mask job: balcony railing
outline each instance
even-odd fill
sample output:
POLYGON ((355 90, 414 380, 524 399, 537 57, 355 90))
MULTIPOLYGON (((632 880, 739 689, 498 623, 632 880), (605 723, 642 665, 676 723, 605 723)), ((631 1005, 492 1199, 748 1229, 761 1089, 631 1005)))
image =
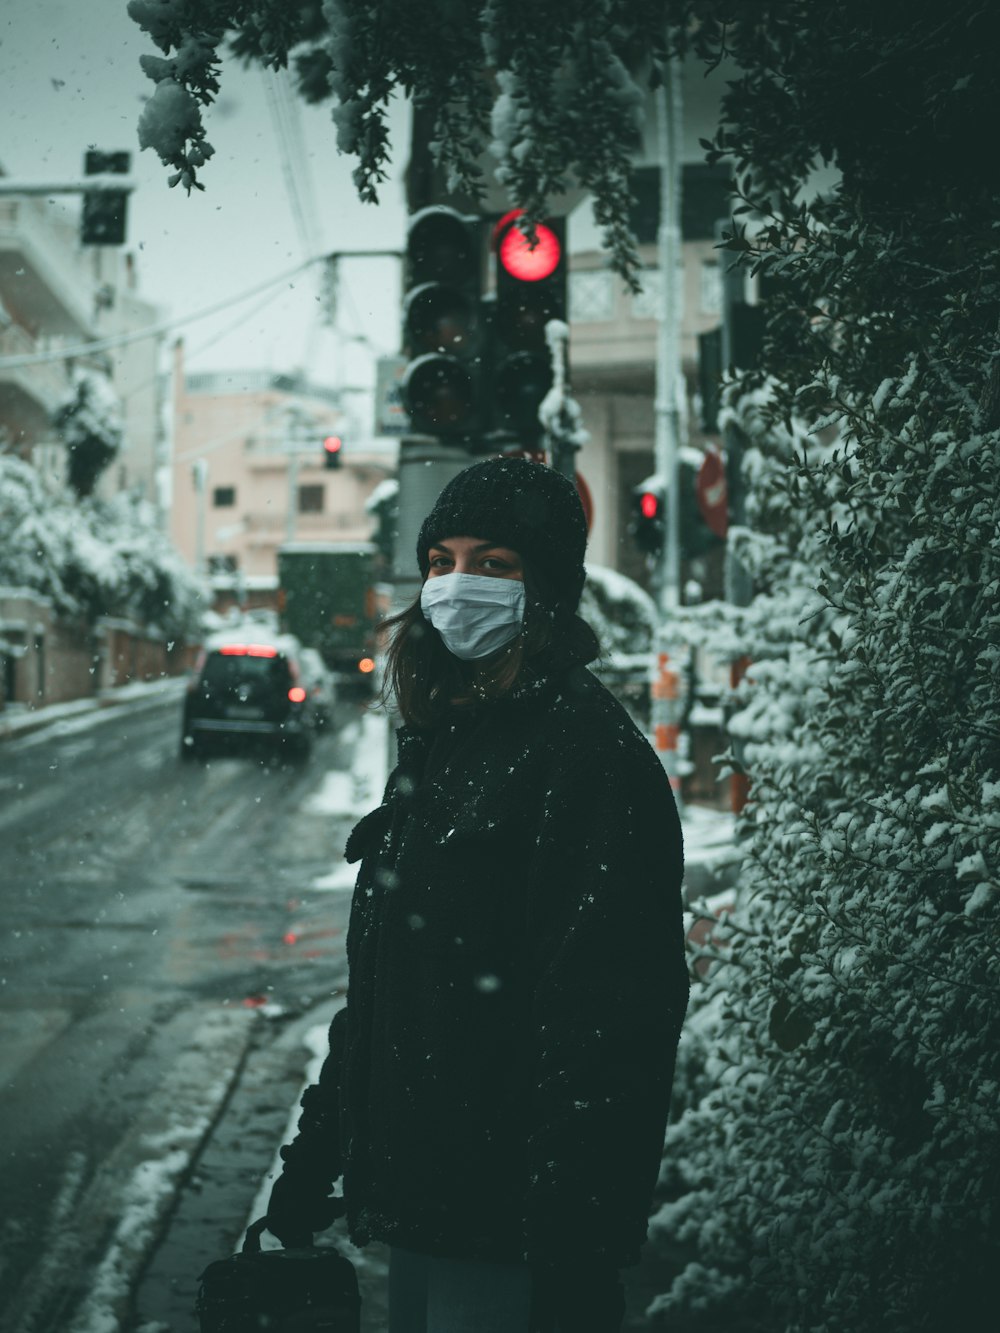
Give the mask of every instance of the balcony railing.
MULTIPOLYGON (((0 360, 0 387, 15 389, 34 399, 47 416, 51 414, 67 391, 68 383, 63 361, 44 362, 5 370, 0 360)), ((0 329, 0 357, 37 353, 48 349, 51 342, 34 338, 18 325, 12 324, 0 329)))
POLYGON ((74 225, 43 199, 12 196, 0 199, 0 285, 11 297, 9 303, 25 322, 76 337, 91 333, 92 282, 79 256, 74 225))

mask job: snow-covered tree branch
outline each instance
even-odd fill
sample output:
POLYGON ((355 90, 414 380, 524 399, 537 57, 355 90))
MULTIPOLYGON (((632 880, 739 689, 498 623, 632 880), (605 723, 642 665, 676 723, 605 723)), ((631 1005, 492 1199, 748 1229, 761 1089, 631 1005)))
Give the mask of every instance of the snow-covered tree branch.
POLYGON ((300 95, 312 102, 330 102, 338 150, 357 156, 355 181, 361 198, 375 203, 392 155, 386 116, 392 96, 403 95, 434 114, 433 150, 453 190, 475 200, 481 193, 484 156, 490 148, 495 172, 514 204, 538 219, 548 198, 575 182, 593 192, 606 241, 617 268, 633 282, 639 261, 629 224, 631 156, 641 122, 644 93, 666 51, 668 14, 677 6, 643 0, 590 0, 581 6, 546 0, 527 5, 520 0, 430 0, 420 5, 401 0, 129 0, 128 11, 163 54, 143 57, 143 68, 156 87, 139 120, 140 144, 154 149, 173 170, 169 184, 203 189, 199 173, 215 150, 207 140, 204 113, 217 96, 226 46, 242 60, 272 67, 292 66, 300 95))

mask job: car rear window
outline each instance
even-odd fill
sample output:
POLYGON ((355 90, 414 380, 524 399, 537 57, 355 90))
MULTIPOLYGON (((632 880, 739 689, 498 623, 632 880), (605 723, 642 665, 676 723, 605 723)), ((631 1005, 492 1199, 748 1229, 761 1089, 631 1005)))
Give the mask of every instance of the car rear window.
POLYGON ((212 653, 207 658, 202 675, 203 685, 222 690, 232 689, 242 684, 250 683, 281 688, 287 687, 291 680, 291 672, 287 659, 281 656, 268 657, 245 655, 227 655, 212 653))

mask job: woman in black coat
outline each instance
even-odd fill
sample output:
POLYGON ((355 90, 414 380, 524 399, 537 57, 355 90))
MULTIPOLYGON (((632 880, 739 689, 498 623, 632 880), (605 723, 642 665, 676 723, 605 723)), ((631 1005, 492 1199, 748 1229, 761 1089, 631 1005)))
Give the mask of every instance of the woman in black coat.
POLYGON ((360 864, 348 938, 349 995, 330 1028, 330 1052, 317 1083, 302 1096, 303 1113, 269 1203, 268 1226, 286 1244, 303 1244, 345 1209, 353 1242, 384 1241, 390 1248, 390 1333, 528 1333, 528 1329, 612 1333, 620 1326, 624 1304, 617 1270, 637 1262, 660 1161, 678 1035, 688 996, 681 913, 682 846, 678 816, 662 765, 626 713, 585 667, 600 651, 593 633, 576 614, 584 580, 585 520, 575 487, 552 469, 521 459, 492 459, 467 468, 447 486, 420 531, 417 555, 425 581, 419 599, 395 620, 387 675, 405 724, 399 731, 399 759, 380 805, 352 830, 345 857, 360 864), (342 1175, 343 1199, 328 1197, 342 1175))

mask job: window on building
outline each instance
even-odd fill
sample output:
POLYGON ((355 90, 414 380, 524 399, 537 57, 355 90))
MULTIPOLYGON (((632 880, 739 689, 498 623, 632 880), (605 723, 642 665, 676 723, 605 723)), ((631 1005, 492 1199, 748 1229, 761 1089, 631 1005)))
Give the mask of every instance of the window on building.
POLYGON ((631 309, 632 317, 638 319, 656 319, 659 313, 661 294, 660 269, 646 268, 640 272, 641 291, 633 294, 631 300, 631 309))
POLYGON ((223 575, 236 573, 238 566, 238 560, 236 556, 231 554, 209 554, 207 559, 209 575, 223 575))
POLYGON ((573 271, 569 273, 568 290, 569 319, 573 322, 610 320, 613 315, 613 277, 609 270, 590 271, 573 271))
POLYGON ((700 271, 699 307, 700 313, 708 315, 719 314, 722 308, 722 278, 720 264, 714 260, 707 260, 702 262, 700 271))
POLYGON ((324 486, 320 484, 311 484, 298 487, 298 512, 303 513, 321 513, 324 509, 324 486))
POLYGON ((236 502, 236 487, 228 486, 218 487, 213 489, 213 507, 233 507, 236 502))

